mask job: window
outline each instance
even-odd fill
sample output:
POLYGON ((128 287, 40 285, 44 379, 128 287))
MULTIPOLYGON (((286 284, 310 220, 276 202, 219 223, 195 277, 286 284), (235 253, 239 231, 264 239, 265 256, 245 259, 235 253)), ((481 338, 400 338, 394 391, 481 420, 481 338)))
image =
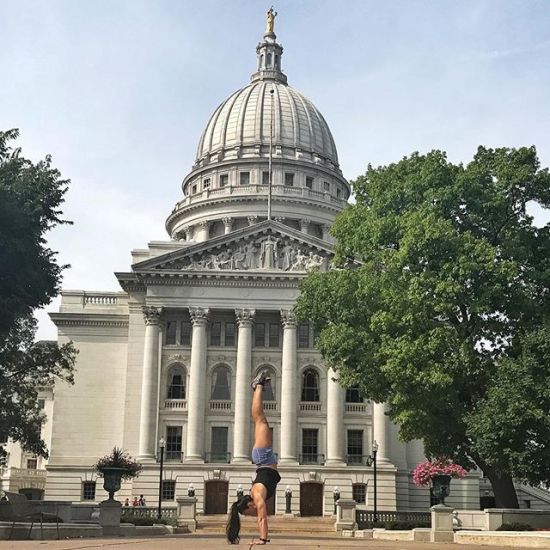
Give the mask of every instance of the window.
POLYGON ((38 406, 42 411, 45 407, 45 399, 38 399, 38 406))
POLYGON ((181 367, 176 367, 170 371, 168 379, 168 384, 167 399, 185 399, 186 395, 186 381, 185 370, 181 367))
POLYGON ((323 185, 324 191, 330 191, 330 183, 325 181, 324 183, 323 181, 323 185))
POLYGON ((211 436, 211 445, 210 462, 227 462, 228 458, 228 427, 212 427, 211 436))
POLYGON ((359 504, 366 504, 366 484, 361 483, 357 483, 352 485, 352 497, 355 502, 359 504))
POLYGON ((225 341, 224 343, 226 347, 231 347, 235 346, 235 323, 232 323, 228 322, 226 323, 225 324, 225 341))
POLYGON ((250 183, 250 173, 248 172, 241 172, 240 175, 240 185, 249 185, 250 183))
POLYGON ((317 402, 320 400, 319 391, 319 380, 317 372, 313 369, 310 368, 305 370, 302 377, 302 385, 301 402, 317 402))
POLYGON ((277 323, 270 323, 269 328, 269 343, 268 347, 273 348, 278 348, 280 344, 279 343, 280 337, 279 339, 280 333, 280 325, 277 323))
POLYGON ((221 346, 221 322, 212 322, 210 328, 210 345, 213 346, 221 346))
POLYGON ((231 400, 230 381, 230 372, 228 367, 224 366, 219 366, 212 372, 211 400, 231 400))
POLYGON ((195 194, 197 191, 197 186, 195 183, 192 187, 192 194, 195 194))
POLYGON ((182 426, 166 426, 166 432, 165 455, 166 460, 180 460, 182 451, 182 426))
POLYGON ((182 321, 181 325, 180 344, 184 346, 190 346, 191 342, 191 323, 188 321, 182 321))
POLYGON ((268 374, 270 378, 270 382, 264 386, 263 397, 263 401, 276 401, 276 391, 275 387, 276 381, 276 375, 274 371, 270 368, 262 365, 254 375, 257 376, 262 370, 267 370, 268 374))
POLYGON ((340 188, 337 188, 336 193, 337 198, 341 198, 342 193, 340 188))
POLYGON ((262 174, 262 184, 264 185, 268 185, 269 183, 269 175, 270 175, 269 171, 263 171, 262 174))
POLYGON ((285 173, 285 185, 288 186, 293 186, 294 184, 294 173, 285 173))
POLYGON ((175 345, 176 343, 176 330, 177 326, 176 322, 172 321, 170 321, 166 323, 165 342, 166 345, 175 345))
POLYGON ((176 481, 172 480, 162 480, 162 490, 161 494, 162 501, 173 501, 175 498, 175 493, 176 481))
POLYGON ((301 462, 304 464, 316 464, 318 461, 318 429, 302 429, 302 458, 301 462))
POLYGON ((229 182, 229 178, 228 174, 222 174, 221 176, 220 174, 219 184, 220 182, 220 187, 225 187, 227 186, 229 182))
POLYGON ((306 187, 310 189, 314 188, 313 187, 313 182, 314 178, 309 176, 307 176, 306 179, 306 187))
POLYGON ((309 340, 310 330, 308 324, 301 324, 298 328, 298 348, 309 348, 309 340))
POLYGON ((348 464, 361 464, 362 460, 363 452, 363 430, 347 430, 347 446, 348 464))
POLYGON ((263 323, 256 323, 254 327, 255 335, 255 347, 265 347, 265 324, 263 323))
POLYGON ((37 468, 37 459, 35 458, 28 458, 26 462, 26 468, 32 470, 36 470, 37 468))
POLYGON ((267 69, 271 69, 272 67, 272 55, 271 53, 267 53, 266 59, 266 63, 267 69))
POLYGON ((95 499, 96 487, 96 482, 94 481, 86 481, 82 483, 82 500, 94 501, 95 499))
POLYGON ((359 389, 358 387, 354 386, 346 389, 346 403, 362 403, 363 399, 360 394, 359 389))
POLYGON ((207 178, 203 180, 203 189, 207 189, 210 188, 210 184, 211 182, 210 178, 207 178))

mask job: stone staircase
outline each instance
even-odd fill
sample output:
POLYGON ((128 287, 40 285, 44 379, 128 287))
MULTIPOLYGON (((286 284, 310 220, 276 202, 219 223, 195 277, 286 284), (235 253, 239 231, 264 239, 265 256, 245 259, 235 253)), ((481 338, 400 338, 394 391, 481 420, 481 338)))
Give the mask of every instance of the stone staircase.
MULTIPOLYGON (((279 515, 268 516, 269 533, 302 534, 316 534, 322 536, 335 535, 335 517, 291 517, 279 515)), ((225 533, 225 528, 227 519, 227 515, 197 515, 197 533, 225 533)), ((245 517, 241 516, 241 534, 252 535, 257 534, 258 528, 256 517, 245 517)))

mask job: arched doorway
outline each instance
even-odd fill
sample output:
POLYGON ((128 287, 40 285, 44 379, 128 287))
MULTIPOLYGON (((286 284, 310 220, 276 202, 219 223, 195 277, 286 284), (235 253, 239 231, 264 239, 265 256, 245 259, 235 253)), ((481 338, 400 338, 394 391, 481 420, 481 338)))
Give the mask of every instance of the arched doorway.
POLYGON ((300 514, 302 517, 313 516, 323 516, 323 484, 318 482, 303 482, 300 486, 300 514))
POLYGON ((226 514, 228 511, 228 482, 221 480, 210 480, 205 483, 205 501, 204 514, 226 514))

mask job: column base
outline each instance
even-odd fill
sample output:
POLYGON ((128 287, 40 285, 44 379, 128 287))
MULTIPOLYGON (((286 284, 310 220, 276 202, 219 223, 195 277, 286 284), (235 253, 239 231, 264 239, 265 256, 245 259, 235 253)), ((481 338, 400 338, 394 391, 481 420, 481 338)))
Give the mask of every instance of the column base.
POLYGON ((205 462, 203 457, 199 456, 189 456, 184 458, 184 463, 189 464, 204 464, 205 462))
POLYGON ((137 456, 137 458, 139 461, 148 462, 155 462, 158 460, 157 459, 156 455, 152 454, 141 454, 137 456))
POLYGON ((248 465, 252 464, 252 462, 250 458, 248 457, 234 457, 231 461, 232 464, 244 464, 248 465))
POLYGON ((280 465, 291 466, 295 466, 299 465, 298 460, 295 458, 279 458, 279 460, 278 464, 280 465))
POLYGON ((325 466, 336 467, 343 467, 347 466, 346 462, 342 459, 327 459, 324 464, 325 466))

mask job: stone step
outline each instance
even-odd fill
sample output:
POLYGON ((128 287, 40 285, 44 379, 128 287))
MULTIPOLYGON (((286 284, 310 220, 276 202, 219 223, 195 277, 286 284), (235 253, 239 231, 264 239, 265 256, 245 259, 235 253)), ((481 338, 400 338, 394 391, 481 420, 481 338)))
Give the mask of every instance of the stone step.
MULTIPOLYGON (((335 518, 311 517, 269 516, 268 521, 269 531, 275 533, 334 533, 335 518)), ((197 516, 197 530, 202 532, 217 533, 221 533, 225 532, 227 516, 222 515, 197 516)), ((257 520, 253 517, 241 517, 241 533, 252 534, 257 531, 257 520)))

